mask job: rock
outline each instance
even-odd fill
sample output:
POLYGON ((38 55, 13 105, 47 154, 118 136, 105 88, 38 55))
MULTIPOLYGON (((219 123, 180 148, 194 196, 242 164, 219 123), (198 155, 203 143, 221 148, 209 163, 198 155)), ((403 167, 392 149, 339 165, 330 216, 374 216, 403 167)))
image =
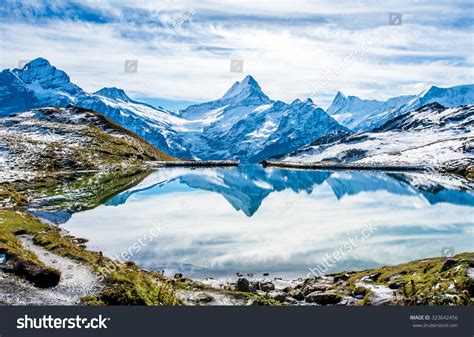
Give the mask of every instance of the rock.
POLYGON ((389 277, 389 281, 391 281, 401 277, 402 276, 406 275, 407 273, 406 271, 402 271, 389 277))
POLYGON ((183 274, 181 273, 175 273, 174 277, 175 279, 179 279, 183 278, 183 274))
POLYGON ((201 304, 205 304, 213 301, 214 299, 213 297, 208 294, 204 293, 199 293, 193 301, 194 303, 201 304))
POLYGON ((301 291, 297 289, 293 289, 288 292, 288 296, 295 299, 295 300, 300 301, 304 300, 305 298, 305 297, 301 291))
POLYGON ((299 302, 295 299, 291 297, 287 297, 284 303, 290 305, 297 305, 298 303, 299 302))
POLYGON ((39 288, 48 288, 56 286, 59 282, 61 277, 61 272, 56 269, 42 266, 32 262, 28 260, 24 260, 13 255, 3 264, 1 270, 5 272, 11 273, 24 278, 39 288))
POLYGON ((441 271, 445 271, 451 268, 458 263, 458 261, 457 259, 447 258, 443 264, 441 270, 441 271))
POLYGON ((84 238, 76 238, 72 239, 72 242, 76 244, 84 244, 88 242, 88 240, 84 238))
POLYGON ((338 283, 336 282, 343 280, 341 281, 345 281, 349 279, 350 277, 351 276, 347 273, 343 273, 345 274, 341 274, 334 276, 334 283, 338 283))
POLYGON ((238 272, 236 273, 237 277, 241 277, 244 275, 242 273, 238 272))
POLYGON ((350 296, 344 296, 338 304, 339 305, 350 306, 357 305, 359 304, 358 300, 350 296))
POLYGON ((253 277, 255 275, 252 273, 247 273, 248 278, 249 277, 253 277))
POLYGON ((305 296, 311 293, 316 292, 325 292, 329 286, 318 283, 314 283, 316 284, 311 284, 302 289, 302 292, 305 296))
POLYGON ((268 292, 269 291, 275 290, 275 285, 271 282, 257 282, 257 286, 256 284, 257 289, 261 290, 262 291, 268 292))
POLYGON ((244 292, 248 292, 255 293, 256 291, 256 285, 245 278, 239 278, 237 281, 236 286, 236 290, 239 291, 244 292))
POLYGON ((369 290, 366 288, 362 286, 358 286, 353 290, 352 295, 353 297, 357 299, 363 299, 368 292, 369 290))
POLYGON ((285 302, 287 298, 287 294, 284 293, 279 291, 273 291, 267 294, 268 297, 279 302, 285 302))
POLYGON ((322 305, 336 304, 341 301, 342 297, 342 296, 333 292, 326 292, 322 293, 318 292, 314 292, 304 297, 307 303, 314 303, 322 305))
POLYGON ((15 231, 14 234, 18 236, 20 235, 24 235, 29 233, 24 229, 19 229, 15 231))
POLYGON ((402 281, 395 281, 397 282, 393 282, 389 284, 388 283, 388 287, 391 289, 398 289, 405 283, 402 281))
POLYGON ((269 273, 263 273, 264 278, 265 276, 269 276, 269 273))
POLYGON ((379 278, 381 274, 380 272, 376 272, 376 273, 362 277, 361 280, 362 281, 370 281, 375 282, 379 278))

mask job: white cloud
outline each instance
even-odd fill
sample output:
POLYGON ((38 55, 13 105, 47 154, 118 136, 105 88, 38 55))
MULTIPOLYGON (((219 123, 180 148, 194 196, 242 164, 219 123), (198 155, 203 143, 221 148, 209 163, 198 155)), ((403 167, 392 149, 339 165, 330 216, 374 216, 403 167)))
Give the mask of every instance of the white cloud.
POLYGON ((374 4, 363 5, 345 4, 341 14, 341 4, 329 3, 300 2, 296 7, 292 2, 227 3, 201 2, 177 6, 171 2, 150 3, 146 2, 131 3, 94 1, 88 2, 89 6, 114 16, 116 21, 106 24, 68 20, 51 19, 42 24, 9 21, 0 23, 2 41, 1 68, 17 66, 19 60, 43 56, 68 73, 73 81, 88 91, 94 91, 106 86, 122 87, 132 95, 203 101, 220 97, 234 81, 239 80, 246 74, 252 74, 270 97, 287 101, 308 96, 308 86, 322 77, 327 68, 340 64, 346 55, 360 48, 364 40, 372 36, 376 44, 328 82, 315 102, 326 107, 337 90, 367 98, 385 98, 396 95, 416 93, 415 89, 429 85, 449 86, 473 82, 472 59, 472 26, 461 27, 441 21, 433 23, 432 14, 442 10, 445 20, 456 20, 464 15, 462 8, 448 4, 406 4, 397 8, 392 5, 374 4), (151 22, 127 21, 124 5, 140 7, 148 11, 151 22), (405 12, 403 26, 387 26, 388 10, 405 12), (230 58, 244 58, 244 74, 229 73, 230 58), (123 69, 125 59, 139 59, 138 74, 124 74, 123 69), (173 29, 172 21, 192 9, 195 13, 179 30, 173 29))

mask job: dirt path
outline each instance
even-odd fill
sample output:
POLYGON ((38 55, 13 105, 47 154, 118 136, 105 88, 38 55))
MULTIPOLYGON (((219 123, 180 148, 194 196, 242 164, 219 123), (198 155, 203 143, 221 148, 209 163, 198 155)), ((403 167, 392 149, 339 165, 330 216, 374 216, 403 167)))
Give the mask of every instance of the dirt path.
POLYGON ((12 275, 0 272, 0 304, 7 305, 73 305, 79 303, 81 297, 95 294, 102 288, 97 276, 92 272, 91 268, 67 258, 56 255, 48 251, 41 247, 34 245, 30 237, 26 236, 19 237, 24 247, 34 252, 43 263, 48 266, 53 267, 61 271, 61 279, 59 283, 56 287, 48 289, 39 289, 35 287, 30 283, 12 275))

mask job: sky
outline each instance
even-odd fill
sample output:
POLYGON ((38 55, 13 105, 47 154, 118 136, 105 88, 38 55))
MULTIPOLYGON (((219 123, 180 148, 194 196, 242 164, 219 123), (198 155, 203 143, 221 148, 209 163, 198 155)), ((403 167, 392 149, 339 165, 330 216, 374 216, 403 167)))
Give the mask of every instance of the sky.
POLYGON ((18 67, 19 62, 42 56, 69 74, 73 82, 89 92, 112 86, 122 88, 132 97, 167 106, 179 107, 180 102, 200 102, 219 98, 235 82, 251 74, 269 97, 289 102, 310 97, 318 106, 327 107, 338 91, 368 99, 382 99, 405 94, 416 94, 435 84, 442 87, 474 83, 474 2, 470 1, 304 1, 101 1, 97 0, 81 1, 30 0, 20 1, 0 0, 0 69, 18 67), (125 72, 125 60, 137 60, 137 72, 125 72), (238 69, 241 59, 243 68, 231 71, 231 60, 236 60, 238 69))

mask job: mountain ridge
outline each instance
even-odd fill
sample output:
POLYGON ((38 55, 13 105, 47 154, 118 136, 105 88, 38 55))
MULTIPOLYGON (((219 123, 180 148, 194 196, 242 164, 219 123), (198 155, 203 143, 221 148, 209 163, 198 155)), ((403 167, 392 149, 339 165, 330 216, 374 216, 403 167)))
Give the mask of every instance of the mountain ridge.
POLYGON ((304 100, 297 99, 290 103, 270 99, 251 75, 247 75, 242 81, 236 81, 220 98, 207 102, 191 105, 177 113, 134 100, 122 89, 114 87, 105 87, 92 93, 87 93, 72 82, 66 72, 59 70, 44 58, 37 58, 21 69, 3 70, 0 74, 0 116, 46 106, 66 107, 70 104, 97 111, 122 126, 137 134, 158 148, 174 156, 186 159, 214 160, 219 159, 238 159, 242 162, 253 163, 276 156, 283 156, 315 143, 331 139, 330 135, 341 135, 347 133, 375 130, 389 121, 432 101, 445 102, 447 107, 461 103, 474 103, 474 85, 470 84, 446 88, 433 87, 418 95, 396 96, 385 101, 365 100, 338 92, 329 108, 325 111, 308 98, 304 100))

